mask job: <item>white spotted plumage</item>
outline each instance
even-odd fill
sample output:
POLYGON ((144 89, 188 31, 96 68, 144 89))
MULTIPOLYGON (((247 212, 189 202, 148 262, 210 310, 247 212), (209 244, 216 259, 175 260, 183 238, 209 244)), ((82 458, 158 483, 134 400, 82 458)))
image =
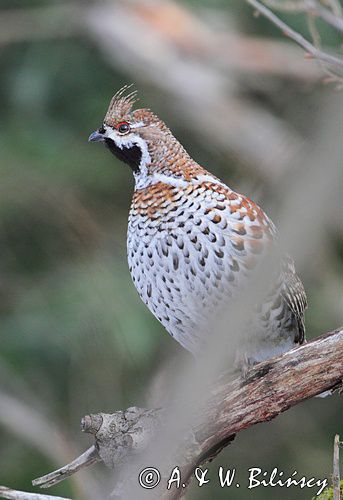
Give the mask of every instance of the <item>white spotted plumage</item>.
MULTIPOLYGON (((194 161, 175 138, 165 124, 147 109, 132 110, 132 96, 126 98, 121 94, 112 100, 102 129, 108 139, 113 140, 117 148, 126 148, 126 163, 130 164, 130 156, 138 151, 130 149, 133 144, 141 148, 140 157, 131 165, 135 170, 135 188, 129 218, 127 241, 128 261, 132 279, 141 298, 166 329, 183 347, 196 354, 203 348, 204 342, 211 341, 211 333, 204 326, 231 302, 244 286, 256 265, 276 244, 276 232, 273 223, 255 203, 244 196, 236 193, 194 161), (131 130, 124 137, 120 137, 115 127, 124 120, 131 130), (114 132, 107 131, 110 126, 114 132)), ((306 307, 306 295, 303 287, 295 272, 293 262, 288 256, 280 260, 279 271, 272 287, 262 302, 258 300, 254 317, 254 328, 260 344, 247 354, 254 362, 288 350, 304 341, 304 311, 306 307)))

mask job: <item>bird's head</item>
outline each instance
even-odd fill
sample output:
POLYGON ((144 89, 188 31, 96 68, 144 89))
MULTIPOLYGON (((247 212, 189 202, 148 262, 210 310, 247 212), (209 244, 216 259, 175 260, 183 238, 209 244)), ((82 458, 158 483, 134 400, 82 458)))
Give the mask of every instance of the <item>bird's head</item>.
POLYGON ((140 178, 147 175, 149 166, 157 162, 161 162, 160 156, 163 155, 170 146, 177 142, 165 124, 148 109, 142 109, 132 110, 133 106, 137 100, 136 92, 126 93, 130 86, 125 86, 116 93, 112 99, 101 127, 90 135, 89 141, 94 142, 103 142, 111 152, 118 158, 130 166, 136 178, 140 178))

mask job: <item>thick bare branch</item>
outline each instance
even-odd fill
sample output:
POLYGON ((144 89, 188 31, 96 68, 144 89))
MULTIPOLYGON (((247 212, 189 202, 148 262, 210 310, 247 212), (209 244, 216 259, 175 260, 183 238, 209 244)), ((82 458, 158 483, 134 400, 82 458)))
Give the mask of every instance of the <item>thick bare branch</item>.
MULTIPOLYGON (((187 480, 191 478, 195 467, 210 457, 217 454, 234 435, 241 431, 258 423, 268 421, 302 401, 312 397, 341 384, 343 377, 343 328, 324 335, 319 338, 281 356, 259 364, 250 371, 245 379, 241 378, 218 386, 214 391, 212 397, 208 402, 199 422, 193 426, 192 434, 197 440, 196 452, 182 472, 182 477, 187 480)), ((175 500, 181 497, 181 493, 169 490, 162 499, 175 500)))
MULTIPOLYGON (((171 457, 171 462, 181 464, 183 481, 188 483, 196 467, 216 455, 241 431, 255 424, 268 421, 300 402, 340 385, 343 379, 343 327, 306 344, 283 355, 259 364, 252 368, 246 376, 233 380, 226 376, 221 379, 212 390, 210 397, 183 443, 180 457, 171 457)), ((108 467, 113 469, 119 467, 148 446, 152 437, 163 424, 163 410, 149 410, 138 408, 129 408, 128 410, 107 414, 102 413, 85 417, 82 422, 83 430, 94 435, 97 453, 108 467)), ((166 483, 161 480, 161 489, 156 489, 157 497, 170 500, 180 499, 181 492, 166 489, 166 483)), ((46 486, 57 483, 44 479, 58 476, 58 471, 33 482, 46 486)), ((60 480, 79 470, 75 468, 68 474, 59 476, 60 480)), ((137 476, 133 476, 133 481, 137 484, 137 476)), ((74 463, 80 461, 80 456, 74 463)))

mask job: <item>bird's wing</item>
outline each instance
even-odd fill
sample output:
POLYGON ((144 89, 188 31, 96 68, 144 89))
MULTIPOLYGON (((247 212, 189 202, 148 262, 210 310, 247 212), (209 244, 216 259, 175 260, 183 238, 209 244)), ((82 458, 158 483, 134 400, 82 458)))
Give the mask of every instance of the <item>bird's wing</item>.
POLYGON ((211 199, 218 199, 217 203, 207 210, 212 220, 219 220, 218 225, 222 224, 222 233, 227 235, 231 244, 231 256, 236 259, 240 268, 252 269, 263 254, 268 255, 273 248, 276 252, 269 255, 275 255, 281 264, 281 270, 275 284, 279 289, 284 300, 293 314, 297 325, 298 335, 295 339, 295 343, 303 343, 305 338, 304 312, 307 307, 307 300, 305 291, 302 283, 295 271, 293 260, 288 256, 277 257, 278 253, 277 231, 273 223, 258 205, 248 198, 232 191, 224 185, 212 185, 213 194, 211 199), (226 216, 224 221, 219 221, 221 213, 226 216), (220 192, 221 197, 217 198, 220 192))
POLYGON ((272 222, 258 205, 248 198, 232 191, 223 184, 213 184, 206 186, 206 191, 212 192, 205 214, 211 222, 216 224, 220 233, 228 237, 231 255, 244 265, 246 269, 253 268, 262 255, 267 253, 269 249, 275 247, 276 231, 274 224, 272 222))
POLYGON ((293 313, 298 325, 299 338, 294 339, 296 343, 302 344, 305 339, 305 335, 304 314, 307 307, 307 296, 303 284, 295 271, 294 262, 287 254, 282 261, 282 280, 283 284, 281 292, 286 302, 293 313))

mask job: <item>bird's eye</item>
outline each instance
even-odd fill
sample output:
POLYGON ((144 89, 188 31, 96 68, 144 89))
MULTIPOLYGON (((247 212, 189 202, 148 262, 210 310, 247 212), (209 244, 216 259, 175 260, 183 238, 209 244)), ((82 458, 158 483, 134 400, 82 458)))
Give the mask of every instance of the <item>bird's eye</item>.
POLYGON ((117 125, 117 129, 120 134, 125 134, 129 132, 130 128, 129 124, 126 122, 122 122, 117 125))

